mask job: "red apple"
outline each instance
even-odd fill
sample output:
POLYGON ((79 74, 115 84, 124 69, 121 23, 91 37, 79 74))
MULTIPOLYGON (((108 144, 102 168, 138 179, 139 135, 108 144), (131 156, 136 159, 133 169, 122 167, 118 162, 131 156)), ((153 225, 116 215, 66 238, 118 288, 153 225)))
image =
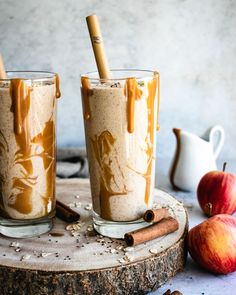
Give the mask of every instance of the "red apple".
MULTIPOLYGON (((233 214, 236 210, 236 177, 235 175, 224 172, 224 168, 223 171, 215 171, 209 172, 202 177, 199 183, 197 190, 197 194, 199 203, 203 211, 209 216, 223 213, 226 214, 233 214)), ((225 163, 224 166, 225 169, 225 163)))
POLYGON ((226 274, 232 272, 236 270, 236 218, 232 216, 225 214, 220 214, 215 216, 214 216, 205 221, 191 229, 188 235, 188 249, 192 258, 197 263, 208 270, 215 273, 219 273, 226 274))

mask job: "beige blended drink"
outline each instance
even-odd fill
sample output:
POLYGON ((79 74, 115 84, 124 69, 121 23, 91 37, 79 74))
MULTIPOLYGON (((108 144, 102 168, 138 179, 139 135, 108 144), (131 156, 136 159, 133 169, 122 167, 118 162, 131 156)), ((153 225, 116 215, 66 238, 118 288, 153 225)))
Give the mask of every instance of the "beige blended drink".
POLYGON ((159 73, 150 71, 118 71, 111 71, 113 79, 105 82, 100 80, 97 73, 93 73, 82 76, 82 90, 86 143, 89 162, 91 189, 93 204, 93 209, 98 216, 107 221, 129 222, 139 220, 145 211, 152 206, 152 193, 154 185, 155 154, 156 130, 158 126, 157 118, 159 105, 159 73))
POLYGON ((55 210, 55 157, 56 137, 55 133, 56 123, 56 97, 60 97, 58 76, 52 73, 42 72, 8 72, 8 79, 4 80, 0 80, 0 176, 0 229, 3 234, 11 236, 21 236, 21 233, 13 232, 13 228, 19 226, 19 220, 21 225, 22 236, 37 234, 46 230, 50 229, 50 221, 47 226, 47 217, 53 217, 55 210), (30 228, 29 224, 34 224, 34 227, 30 228), (41 222, 45 225, 40 227, 41 222), (3 227, 7 226, 9 230, 3 227))

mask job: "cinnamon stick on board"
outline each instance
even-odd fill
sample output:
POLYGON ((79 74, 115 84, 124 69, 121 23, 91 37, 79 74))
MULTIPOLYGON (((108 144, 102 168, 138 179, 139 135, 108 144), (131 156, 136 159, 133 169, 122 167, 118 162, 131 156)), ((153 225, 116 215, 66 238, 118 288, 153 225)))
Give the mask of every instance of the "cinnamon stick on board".
POLYGON ((160 209, 151 210, 147 210, 144 214, 143 219, 147 222, 158 222, 164 218, 170 217, 169 216, 169 214, 168 209, 164 208, 160 208, 160 209))
POLYGON ((163 219, 159 222, 151 225, 147 227, 139 229, 135 231, 128 233, 125 234, 124 238, 128 246, 134 246, 153 239, 166 235, 175 231, 179 228, 179 225, 177 220, 172 217, 168 217, 163 219))
POLYGON ((69 222, 74 222, 78 220, 79 220, 80 216, 77 212, 73 211, 70 207, 61 202, 57 200, 56 203, 56 216, 64 221, 69 222))

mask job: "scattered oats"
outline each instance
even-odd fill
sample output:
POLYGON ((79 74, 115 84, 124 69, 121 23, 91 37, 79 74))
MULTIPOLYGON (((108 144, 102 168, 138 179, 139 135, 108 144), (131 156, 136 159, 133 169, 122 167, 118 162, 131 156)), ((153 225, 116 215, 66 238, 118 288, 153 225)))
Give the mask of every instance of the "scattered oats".
POLYGON ((114 254, 117 253, 115 249, 110 249, 110 253, 114 254))
POLYGON ((16 253, 17 252, 20 252, 22 250, 20 249, 22 248, 19 247, 15 248, 16 253))
POLYGON ((119 261, 118 262, 122 264, 126 263, 127 261, 125 259, 121 258, 117 260, 119 261))
POLYGON ((156 249, 149 249, 149 252, 152 254, 157 254, 158 252, 158 250, 156 249))
POLYGON ((71 231, 71 233, 76 232, 74 231, 78 232, 81 228, 82 224, 78 223, 73 223, 75 224, 70 224, 66 226, 66 230, 71 231))
POLYGON ((77 224, 81 227, 83 227, 85 224, 85 222, 82 222, 78 221, 77 224))
POLYGON ((74 203, 70 203, 67 205, 71 208, 77 208, 81 207, 81 202, 72 202, 74 203))
POLYGON ((89 211, 92 210, 92 204, 91 203, 87 204, 84 208, 84 209, 89 211))
POLYGON ((130 253, 125 252, 127 253, 124 254, 124 258, 125 257, 129 258, 130 257, 130 253))
POLYGON ((25 254, 27 255, 23 255, 21 258, 21 261, 27 260, 32 256, 29 254, 25 254))
POLYGON ((93 227, 94 226, 90 225, 87 227, 87 231, 92 232, 93 231, 93 227))
POLYGON ((73 230, 73 224, 70 224, 66 226, 66 230, 68 231, 73 230))
POLYGON ((46 252, 42 252, 41 255, 42 257, 46 257, 52 255, 53 253, 46 252))
POLYGON ((129 255, 131 254, 126 253, 123 257, 123 259, 127 262, 132 262, 134 259, 135 258, 129 255))
POLYGON ((20 246, 19 242, 12 242, 12 244, 11 242, 9 246, 12 247, 19 247, 20 246))
POLYGON ((129 262, 133 262, 134 261, 134 257, 130 256, 129 255, 128 260, 129 262))
POLYGON ((134 247, 125 247, 127 248, 123 248, 124 253, 125 252, 129 252, 134 251, 134 247))
POLYGON ((126 253, 125 252, 124 259, 127 259, 129 261, 134 258, 131 256, 129 255, 131 254, 126 253))
POLYGON ((78 195, 76 195, 75 198, 78 199, 81 197, 78 195))
POLYGON ((124 248, 124 246, 123 245, 119 245, 114 249, 119 250, 123 250, 124 248))
POLYGON ((80 224, 73 224, 72 226, 73 230, 80 230, 81 228, 80 224))
POLYGON ((79 236, 79 232, 77 231, 71 231, 71 235, 74 237, 75 237, 79 236))

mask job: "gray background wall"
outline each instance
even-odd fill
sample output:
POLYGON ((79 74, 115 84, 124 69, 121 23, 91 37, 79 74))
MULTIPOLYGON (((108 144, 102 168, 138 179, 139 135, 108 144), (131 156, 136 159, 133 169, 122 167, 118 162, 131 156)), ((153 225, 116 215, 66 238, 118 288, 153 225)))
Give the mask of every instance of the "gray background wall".
POLYGON ((172 156, 175 144, 175 139, 171 132, 172 127, 179 127, 200 134, 213 124, 222 124, 226 131, 226 143, 221 154, 221 158, 236 158, 236 89, 235 85, 236 71, 236 1, 224 0, 114 0, 107 1, 103 0, 43 0, 39 1, 31 0, 0 0, 0 51, 4 57, 7 69, 15 70, 20 69, 46 70, 59 72, 61 79, 61 86, 63 97, 59 102, 58 125, 58 146, 83 146, 84 138, 79 82, 80 73, 96 69, 84 17, 95 12, 99 17, 111 68, 131 67, 153 69, 158 69, 161 74, 161 108, 160 119, 161 129, 158 135, 158 155, 163 158, 172 156))

